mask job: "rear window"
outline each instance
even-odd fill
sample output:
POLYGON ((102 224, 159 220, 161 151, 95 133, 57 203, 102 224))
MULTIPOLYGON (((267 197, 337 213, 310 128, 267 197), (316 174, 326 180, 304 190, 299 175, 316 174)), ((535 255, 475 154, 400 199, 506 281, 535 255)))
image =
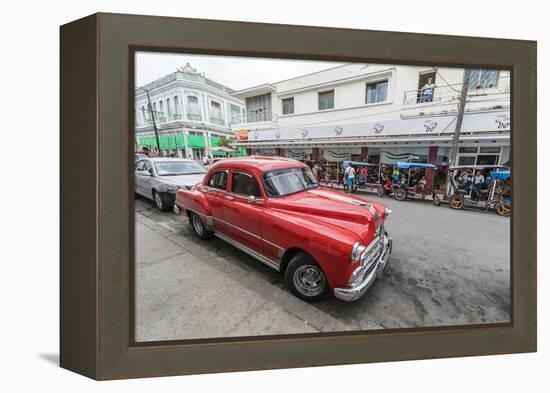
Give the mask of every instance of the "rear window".
POLYGON ((224 171, 218 171, 213 173, 210 177, 208 182, 208 186, 214 188, 222 190, 226 190, 227 186, 227 179, 228 175, 226 170, 222 170, 224 171))

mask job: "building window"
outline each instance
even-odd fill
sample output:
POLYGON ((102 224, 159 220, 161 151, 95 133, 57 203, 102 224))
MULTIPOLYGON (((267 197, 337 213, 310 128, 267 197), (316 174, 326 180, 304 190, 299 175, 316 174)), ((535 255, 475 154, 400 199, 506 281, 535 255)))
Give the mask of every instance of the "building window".
POLYGON ((487 70, 475 69, 470 71, 470 77, 468 86, 468 90, 472 91, 473 90, 484 89, 489 88, 496 87, 498 82, 498 70, 487 70))
POLYGON ((271 111, 271 94, 268 94, 251 97, 246 97, 246 107, 248 119, 246 119, 250 122, 256 122, 272 120, 271 111))
POLYGON ((159 106, 160 114, 163 115, 164 115, 164 107, 163 102, 161 99, 159 102, 159 106))
POLYGON ((236 105, 230 104, 231 118, 231 122, 234 123, 240 123, 241 121, 241 111, 240 107, 236 105))
POLYGON ((178 96, 174 96, 174 114, 177 115, 179 114, 179 100, 178 96))
POLYGON ((211 120, 217 121, 218 122, 223 120, 222 117, 221 105, 220 103, 215 101, 211 101, 210 104, 210 114, 211 120))
POLYGON ((501 146, 489 146, 479 147, 475 147, 460 147, 458 153, 458 165, 495 165, 499 164, 501 155, 501 146))
POLYGON ((483 154, 484 153, 499 153, 500 155, 501 150, 500 146, 490 146, 486 147, 480 147, 480 148, 479 152, 483 154))
POLYGON ((167 114, 168 118, 171 118, 171 111, 170 100, 168 97, 166 100, 167 114))
POLYGON ((282 100, 282 109, 283 115, 292 114, 294 113, 294 97, 290 97, 292 98, 287 98, 282 100))
POLYGON ((475 154, 478 153, 478 147, 459 147, 459 153, 475 154))
POLYGON ((387 101, 388 80, 378 81, 380 82, 368 83, 366 85, 366 104, 378 103, 387 101))
POLYGON ((191 120, 201 120, 200 108, 199 106, 198 97, 194 96, 187 96, 188 118, 191 120))
POLYGON ((144 106, 142 105, 140 109, 141 109, 141 111, 144 124, 145 123, 149 121, 149 112, 147 111, 146 110, 144 106))
POLYGON ((333 109, 334 107, 334 90, 323 92, 318 93, 319 110, 333 109))
POLYGON ((419 80, 416 101, 417 103, 426 102, 433 102, 436 86, 435 87, 437 73, 434 70, 429 72, 423 72, 419 74, 419 80))

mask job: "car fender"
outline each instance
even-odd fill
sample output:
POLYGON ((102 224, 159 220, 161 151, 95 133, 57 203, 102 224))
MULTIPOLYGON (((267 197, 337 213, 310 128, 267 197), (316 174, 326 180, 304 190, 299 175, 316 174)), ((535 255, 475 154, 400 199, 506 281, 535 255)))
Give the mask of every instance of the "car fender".
POLYGON ((356 267, 350 264, 351 251, 355 243, 360 240, 359 236, 350 231, 319 221, 309 219, 304 215, 279 211, 267 210, 263 226, 263 236, 267 242, 265 248, 272 258, 281 258, 281 269, 284 270, 295 250, 301 250, 312 256, 324 271, 331 288, 339 286, 347 286, 350 275, 356 267))
POLYGON ((180 211, 188 216, 190 211, 200 215, 203 220, 203 222, 207 227, 211 227, 213 224, 208 219, 208 217, 212 217, 212 213, 208 203, 208 201, 203 193, 194 188, 190 190, 179 189, 176 193, 176 199, 175 204, 180 211))

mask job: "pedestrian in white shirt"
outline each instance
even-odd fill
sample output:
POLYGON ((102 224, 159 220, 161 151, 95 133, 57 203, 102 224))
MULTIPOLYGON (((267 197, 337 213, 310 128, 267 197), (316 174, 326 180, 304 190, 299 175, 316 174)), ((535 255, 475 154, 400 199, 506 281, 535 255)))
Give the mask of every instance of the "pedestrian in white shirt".
POLYGON ((355 170, 351 164, 352 163, 348 163, 348 167, 345 170, 345 176, 347 181, 348 189, 350 193, 353 192, 353 187, 355 179, 355 170))

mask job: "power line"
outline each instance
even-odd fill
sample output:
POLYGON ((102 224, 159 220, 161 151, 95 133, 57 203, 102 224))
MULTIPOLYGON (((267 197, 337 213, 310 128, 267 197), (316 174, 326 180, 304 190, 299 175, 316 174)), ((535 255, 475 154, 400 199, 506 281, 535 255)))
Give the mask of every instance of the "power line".
POLYGON ((443 76, 439 72, 437 67, 433 67, 433 69, 440 78, 446 83, 447 87, 449 87, 456 92, 460 92, 460 91, 451 86, 443 76))

